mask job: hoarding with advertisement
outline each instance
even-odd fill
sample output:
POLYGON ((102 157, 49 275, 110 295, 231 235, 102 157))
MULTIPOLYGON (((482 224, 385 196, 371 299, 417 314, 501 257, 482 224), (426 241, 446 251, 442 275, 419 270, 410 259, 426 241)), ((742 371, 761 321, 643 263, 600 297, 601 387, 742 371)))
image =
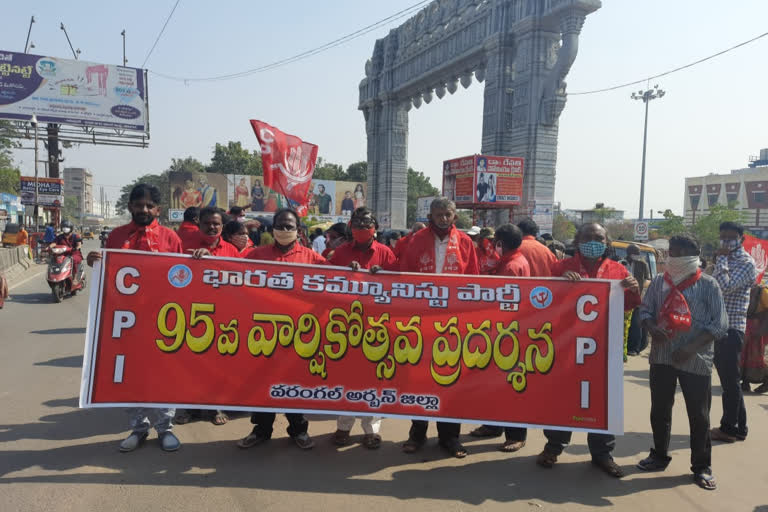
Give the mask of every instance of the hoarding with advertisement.
POLYGON ((174 171, 169 173, 170 197, 170 208, 184 210, 189 207, 215 207, 228 209, 228 180, 227 175, 215 173, 204 173, 188 171, 174 171))
MULTIPOLYGON (((38 177, 37 182, 38 193, 37 196, 37 205, 46 206, 60 207, 63 203, 63 179, 59 178, 46 178, 38 177)), ((21 203, 24 205, 35 205, 35 178, 32 177, 20 176, 21 190, 21 203)))
POLYGON ((149 132, 146 72, 140 69, 5 51, 0 51, 0 119, 30 120, 34 112, 39 122, 110 128, 149 132))
POLYGON ((601 432, 622 433, 623 369, 623 291, 618 281, 586 280, 576 283, 558 279, 512 279, 504 277, 379 272, 375 276, 342 267, 317 266, 225 258, 194 259, 189 256, 109 250, 94 268, 80 399, 82 407, 175 407, 368 415, 601 432))
POLYGON ((522 199, 522 192, 524 159, 515 157, 503 157, 487 155, 475 155, 446 161, 443 164, 443 195, 454 201, 460 207, 503 208, 521 204, 522 199))
POLYGON ((428 222, 428 215, 430 212, 431 203, 438 197, 432 196, 425 197, 419 197, 417 201, 416 222, 428 222))

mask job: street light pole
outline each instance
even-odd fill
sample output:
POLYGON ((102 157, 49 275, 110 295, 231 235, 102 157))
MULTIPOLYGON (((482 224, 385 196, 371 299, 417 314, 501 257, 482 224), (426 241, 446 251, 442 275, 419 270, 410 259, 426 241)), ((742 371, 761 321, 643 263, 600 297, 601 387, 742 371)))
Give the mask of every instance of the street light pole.
POLYGON ((642 100, 645 104, 645 112, 644 131, 642 157, 641 180, 640 192, 639 213, 638 220, 644 219, 644 193, 646 162, 647 135, 648 125, 648 113, 650 101, 662 98, 666 93, 656 84, 654 88, 644 91, 641 90, 636 93, 632 93, 631 98, 637 100, 642 100))
POLYGON ((124 28, 121 33, 122 37, 123 49, 123 66, 126 66, 127 62, 126 55, 126 32, 124 28))

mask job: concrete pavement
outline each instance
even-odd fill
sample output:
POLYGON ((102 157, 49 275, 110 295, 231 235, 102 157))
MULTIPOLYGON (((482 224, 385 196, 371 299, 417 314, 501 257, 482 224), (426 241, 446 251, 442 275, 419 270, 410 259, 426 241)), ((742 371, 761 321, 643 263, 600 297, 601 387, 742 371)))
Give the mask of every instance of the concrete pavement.
MULTIPOLYGON (((747 442, 714 446, 713 465, 719 488, 710 493, 693 485, 689 471, 688 428, 682 397, 679 392, 673 419, 672 463, 664 473, 646 474, 633 468, 651 447, 647 355, 629 359, 625 374, 625 436, 618 439, 615 457, 630 473, 623 480, 612 479, 590 465, 585 434, 574 434, 574 441, 552 471, 539 468, 534 462, 545 441, 540 431, 530 431, 527 447, 512 456, 496 451, 500 439, 476 441, 464 436, 470 456, 462 461, 445 458, 436 445, 434 424, 430 425, 431 443, 415 457, 403 454, 398 446, 406 439, 409 421, 385 420, 383 426, 384 445, 373 453, 360 446, 359 424, 353 432, 357 444, 338 450, 330 443, 335 421, 313 421, 309 429, 317 444, 314 450, 302 453, 285 435, 286 421, 279 416, 272 442, 243 452, 234 443, 251 430, 248 418, 242 415, 219 428, 203 421, 175 428, 184 445, 178 453, 161 453, 154 432, 144 447, 131 454, 118 453, 117 444, 127 434, 126 419, 121 410, 78 410, 77 404, 87 308, 87 293, 55 305, 42 275, 13 288, 11 299, 0 313, 0 342, 2 349, 0 380, 0 511, 171 510, 306 510, 466 510, 481 507, 486 510, 592 510, 615 506, 625 510, 768 511, 768 396, 746 396, 751 432, 747 442)), ((716 376, 711 419, 716 423, 721 414, 720 391, 716 376)))

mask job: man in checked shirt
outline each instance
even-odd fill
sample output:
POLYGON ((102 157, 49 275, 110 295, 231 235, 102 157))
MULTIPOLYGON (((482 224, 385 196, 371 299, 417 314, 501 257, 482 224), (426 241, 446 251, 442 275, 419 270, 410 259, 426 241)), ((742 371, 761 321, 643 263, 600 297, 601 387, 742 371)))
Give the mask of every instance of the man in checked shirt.
POLYGON ((727 336, 715 343, 714 363, 721 381, 723 413, 719 428, 712 428, 711 439, 731 443, 737 440, 745 440, 748 432, 746 412, 740 382, 740 353, 743 348, 746 325, 746 313, 749 302, 750 290, 756 280, 756 268, 754 260, 742 247, 743 237, 743 225, 733 222, 724 222, 719 226, 721 247, 717 252, 713 276, 717 281, 722 291, 729 323, 727 336))

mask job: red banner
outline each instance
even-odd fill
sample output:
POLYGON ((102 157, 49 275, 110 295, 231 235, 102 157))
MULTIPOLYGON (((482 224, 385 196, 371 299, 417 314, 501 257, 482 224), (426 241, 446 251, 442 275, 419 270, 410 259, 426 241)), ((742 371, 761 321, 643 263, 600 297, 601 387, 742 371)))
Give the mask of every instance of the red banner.
POLYGON ((106 250, 102 263, 95 268, 81 391, 81 406, 166 406, 235 410, 320 411, 347 414, 441 419, 445 421, 531 426, 622 433, 623 294, 617 282, 590 280, 574 283, 558 279, 516 279, 501 277, 356 272, 343 268, 215 258, 195 260, 187 256, 106 250))
POLYGON ((761 283, 768 264, 768 241, 754 237, 750 235, 744 235, 744 240, 743 245, 745 250, 751 255, 754 260, 756 265, 757 277, 756 283, 761 283))
POLYGON ((252 127, 260 144, 265 186, 278 192, 297 204, 296 209, 300 216, 306 216, 310 187, 318 152, 318 146, 303 141, 298 137, 284 133, 280 130, 266 123, 256 120, 250 120, 252 127))

